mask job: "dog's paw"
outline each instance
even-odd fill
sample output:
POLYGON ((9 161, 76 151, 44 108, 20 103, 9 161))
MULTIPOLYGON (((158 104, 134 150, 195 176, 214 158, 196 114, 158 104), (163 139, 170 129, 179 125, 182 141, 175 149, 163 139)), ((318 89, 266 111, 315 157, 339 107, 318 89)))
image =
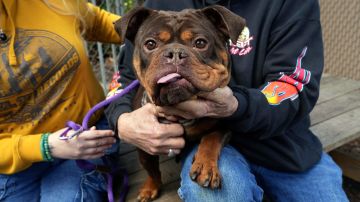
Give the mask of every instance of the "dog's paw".
POLYGON ((137 201, 140 202, 148 202, 152 201, 158 197, 159 195, 160 188, 161 184, 155 183, 151 178, 147 178, 147 179, 142 187, 139 191, 139 193, 137 197, 137 201))
POLYGON ((190 178, 194 181, 195 181, 201 186, 205 187, 209 187, 213 189, 216 189, 221 187, 221 176, 216 161, 207 159, 199 158, 194 158, 194 159, 190 172, 190 178))

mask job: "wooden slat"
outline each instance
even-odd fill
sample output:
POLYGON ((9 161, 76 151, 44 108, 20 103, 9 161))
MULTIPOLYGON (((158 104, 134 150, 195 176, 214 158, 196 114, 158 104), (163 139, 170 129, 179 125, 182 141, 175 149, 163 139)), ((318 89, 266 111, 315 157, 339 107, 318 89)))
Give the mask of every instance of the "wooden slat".
MULTIPOLYGON (((142 167, 138 159, 138 154, 136 150, 132 150, 134 151, 121 155, 119 158, 120 165, 124 167, 128 172, 129 175, 131 175, 141 170, 142 168, 142 167)), ((166 161, 171 158, 162 155, 161 157, 160 155, 160 163, 166 161)))
POLYGON ((342 78, 331 77, 333 81, 326 84, 324 86, 320 85, 320 95, 317 103, 319 104, 326 101, 333 99, 337 97, 353 91, 360 88, 360 82, 358 81, 350 80, 342 78))
POLYGON ((342 168, 343 172, 344 175, 356 181, 360 182, 360 155, 358 154, 346 152, 342 151, 337 149, 338 150, 331 151, 330 154, 332 157, 341 168, 342 168))
POLYGON ((316 105, 316 106, 310 115, 311 119, 311 125, 315 125, 321 122, 342 114, 349 111, 354 109, 360 107, 360 89, 353 91, 327 101, 316 105))
POLYGON ((333 81, 334 79, 333 80, 334 77, 328 74, 323 74, 321 80, 321 87, 326 84, 333 81))
POLYGON ((359 119, 360 115, 360 108, 347 112, 341 115, 335 117, 311 127, 310 129, 319 137, 324 146, 325 151, 329 151, 344 144, 353 140, 360 136, 360 123, 359 119))
MULTIPOLYGON (((174 159, 170 159, 165 161, 160 164, 161 174, 162 172, 162 179, 164 184, 165 185, 161 187, 164 188, 162 193, 161 194, 161 201, 163 201, 163 196, 166 196, 173 189, 177 189, 178 185, 177 183, 175 188, 175 185, 170 183, 176 182, 179 180, 180 166, 180 164, 176 163, 174 159), (171 185, 171 187, 168 186, 171 185)), ((131 188, 127 197, 127 201, 132 201, 136 199, 137 193, 140 187, 146 178, 147 174, 146 173, 143 169, 139 172, 137 172, 130 176, 130 184, 129 184, 131 188)))
POLYGON ((178 180, 176 181, 175 181, 165 185, 161 194, 161 198, 159 198, 158 202, 181 202, 181 200, 178 195, 177 192, 177 191, 180 186, 180 181, 178 180))

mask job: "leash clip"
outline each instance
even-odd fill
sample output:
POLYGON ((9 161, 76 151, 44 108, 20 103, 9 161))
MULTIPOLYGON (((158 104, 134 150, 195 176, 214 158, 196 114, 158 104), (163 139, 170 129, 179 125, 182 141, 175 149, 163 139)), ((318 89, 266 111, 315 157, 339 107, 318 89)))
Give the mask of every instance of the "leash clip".
POLYGON ((80 135, 83 131, 84 131, 82 127, 80 128, 79 129, 74 131, 71 135, 68 136, 67 133, 69 131, 66 131, 66 133, 61 134, 59 137, 60 140, 69 140, 75 137, 76 136, 80 135))

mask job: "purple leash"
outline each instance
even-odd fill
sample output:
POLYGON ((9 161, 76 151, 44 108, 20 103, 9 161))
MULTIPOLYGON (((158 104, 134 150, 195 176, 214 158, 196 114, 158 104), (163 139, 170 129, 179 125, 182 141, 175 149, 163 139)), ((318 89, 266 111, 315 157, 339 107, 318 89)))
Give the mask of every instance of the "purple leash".
MULTIPOLYGON (((75 136, 80 135, 83 131, 88 130, 88 122, 93 114, 98 110, 106 106, 115 100, 130 92, 132 90, 139 85, 139 80, 135 80, 131 83, 119 93, 97 104, 92 108, 88 112, 85 116, 83 120, 82 125, 69 121, 66 123, 67 129, 60 135, 59 139, 65 140, 69 140, 75 136), (75 132, 69 136, 66 134, 71 130, 75 130, 75 132)), ((113 167, 110 172, 105 172, 107 179, 107 186, 108 198, 109 202, 114 202, 114 196, 112 187, 113 185, 113 174, 115 173, 115 169, 113 167)), ((77 165, 82 169, 90 170, 94 170, 100 168, 100 166, 94 164, 88 161, 84 160, 76 160, 77 165)), ((123 170, 124 172, 123 186, 124 188, 120 195, 120 201, 124 201, 128 190, 128 177, 125 170, 123 170)), ((102 159, 105 165, 107 163, 105 158, 102 159)))

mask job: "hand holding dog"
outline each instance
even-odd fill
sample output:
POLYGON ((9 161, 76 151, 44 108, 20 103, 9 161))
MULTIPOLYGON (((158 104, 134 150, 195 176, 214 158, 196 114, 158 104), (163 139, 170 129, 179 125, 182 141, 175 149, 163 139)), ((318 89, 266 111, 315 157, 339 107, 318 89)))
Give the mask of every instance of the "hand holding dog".
MULTIPOLYGON (((116 142, 113 131, 109 130, 97 130, 93 126, 91 129, 82 133, 78 136, 66 141, 59 139, 60 134, 66 129, 62 129, 54 133, 49 136, 49 143, 51 155, 56 158, 67 159, 94 159, 99 158, 105 155, 105 150, 109 148, 116 142)), ((74 132, 73 130, 68 133, 74 132)))
POLYGON ((130 113, 125 113, 120 116, 118 120, 118 131, 120 139, 125 142, 130 143, 152 155, 168 154, 170 148, 173 149, 176 154, 180 153, 180 149, 184 148, 185 142, 183 135, 184 131, 183 127, 179 124, 165 124, 159 123, 158 118, 159 116, 156 109, 155 105, 151 104, 147 104, 142 107, 130 113))
POLYGON ((238 106, 238 102, 230 88, 226 86, 226 87, 222 88, 218 88, 211 92, 202 93, 198 94, 199 99, 185 101, 173 106, 169 107, 168 106, 164 107, 156 107, 157 112, 161 114, 165 114, 165 116, 170 117, 176 116, 181 117, 185 119, 192 119, 204 117, 214 117, 218 118, 231 116, 236 110, 238 106))

